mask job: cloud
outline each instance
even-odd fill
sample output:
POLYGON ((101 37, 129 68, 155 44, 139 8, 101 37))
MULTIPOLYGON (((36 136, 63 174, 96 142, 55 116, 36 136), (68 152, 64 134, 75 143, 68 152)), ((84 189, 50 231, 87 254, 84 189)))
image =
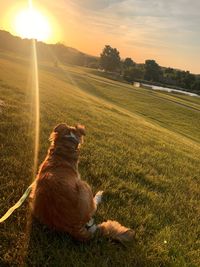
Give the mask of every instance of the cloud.
POLYGON ((122 0, 62 0, 55 1, 61 10, 65 10, 65 20, 72 23, 75 29, 85 33, 85 37, 89 38, 101 36, 105 43, 111 43, 120 50, 122 46, 124 52, 127 46, 127 51, 133 50, 140 51, 146 56, 151 56, 160 59, 162 57, 174 58, 178 55, 179 60, 191 54, 194 61, 200 60, 200 52, 197 56, 200 44, 200 0, 122 0), (195 50, 195 56, 193 55, 195 50))
MULTIPOLYGON (((84 18, 84 23, 92 26, 96 26, 100 30, 101 26, 103 31, 108 31, 109 34, 116 34, 120 35, 129 33, 131 36, 135 32, 141 31, 141 35, 145 35, 151 39, 155 38, 155 40, 166 34, 169 39, 173 42, 173 37, 176 42, 178 41, 177 34, 181 32, 186 35, 190 33, 199 34, 200 14, 200 1, 192 0, 194 1, 184 0, 150 0, 108 0, 98 1, 84 0, 86 1, 78 0, 69 1, 74 8, 74 10, 79 10, 79 20, 84 18)), ((179 39, 182 43, 182 38, 179 39)))
POLYGON ((80 6, 93 10, 98 10, 96 9, 101 10, 107 8, 110 6, 112 6, 114 4, 123 2, 126 0, 99 0, 101 1, 97 0, 74 0, 73 2, 80 6))

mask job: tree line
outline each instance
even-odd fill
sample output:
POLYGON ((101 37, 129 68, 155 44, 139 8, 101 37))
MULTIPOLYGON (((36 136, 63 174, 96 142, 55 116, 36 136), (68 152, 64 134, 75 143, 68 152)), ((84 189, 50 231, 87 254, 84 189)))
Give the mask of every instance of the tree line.
MULTIPOLYGON (((66 64, 70 64, 99 69, 100 68, 106 71, 106 75, 125 81, 130 82, 136 81, 176 88, 188 90, 200 94, 200 75, 195 75, 187 71, 183 71, 172 68, 161 67, 155 60, 146 60, 144 64, 137 64, 132 58, 128 57, 124 59, 120 59, 120 53, 117 49, 107 45, 103 49, 99 57, 90 56, 75 49, 64 45, 60 43, 54 44, 48 44, 41 42, 37 42, 37 50, 38 60, 45 60, 52 61, 54 67, 59 67, 59 63, 66 64)), ((18 37, 12 35, 8 32, 0 30, 0 49, 11 51, 29 58, 31 54, 31 40, 18 37)))
POLYGON ((100 61, 99 63, 101 68, 107 72, 117 73, 122 76, 125 81, 130 82, 138 81, 139 82, 145 82, 150 83, 156 85, 168 86, 180 89, 186 89, 193 92, 200 94, 200 75, 196 75, 189 72, 190 71, 185 71, 179 70, 172 68, 161 67, 156 61, 152 59, 150 60, 146 60, 144 64, 137 64, 132 58, 128 57, 123 60, 120 57, 120 52, 116 48, 112 48, 110 45, 106 45, 103 49, 102 53, 100 55, 100 61))

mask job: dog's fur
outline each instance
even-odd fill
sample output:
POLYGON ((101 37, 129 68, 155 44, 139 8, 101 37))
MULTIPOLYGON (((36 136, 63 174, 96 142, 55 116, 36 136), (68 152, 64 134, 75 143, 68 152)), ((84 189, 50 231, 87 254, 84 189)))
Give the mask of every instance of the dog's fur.
MULTIPOLYGON (((51 145, 48 151, 47 157, 41 165, 31 193, 31 204, 32 214, 42 223, 56 230, 66 232, 73 236, 75 239, 83 241, 91 239, 97 227, 101 234, 123 242, 132 240, 134 235, 133 231, 120 225, 119 223, 111 221, 104 222, 96 227, 92 227, 92 231, 85 226, 90 220, 95 212, 98 204, 97 197, 93 198, 92 190, 88 184, 80 179, 80 176, 78 170, 78 162, 80 145, 83 141, 83 135, 85 135, 85 127, 81 125, 71 127, 63 123, 56 126, 50 137, 51 145), (73 137, 69 137, 72 133, 73 137)), ((98 196, 101 197, 101 192, 98 196)))

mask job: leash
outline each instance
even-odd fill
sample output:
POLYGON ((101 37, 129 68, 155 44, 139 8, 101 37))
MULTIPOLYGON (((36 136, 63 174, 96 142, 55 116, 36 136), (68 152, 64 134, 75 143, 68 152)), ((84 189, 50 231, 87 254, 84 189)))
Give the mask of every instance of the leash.
MULTIPOLYGON (((22 196, 15 205, 12 206, 0 219, 0 223, 4 222, 7 218, 11 216, 11 215, 15 210, 21 206, 26 199, 30 193, 33 185, 35 183, 33 182, 26 190, 22 196)), ((71 139, 79 144, 80 143, 76 136, 71 132, 70 131, 70 135, 65 135, 65 137, 71 139)))
POLYGON ((16 204, 11 207, 0 219, 0 223, 4 222, 15 210, 21 206, 26 199, 30 193, 33 185, 35 183, 32 183, 26 190, 20 199, 18 200, 16 204))

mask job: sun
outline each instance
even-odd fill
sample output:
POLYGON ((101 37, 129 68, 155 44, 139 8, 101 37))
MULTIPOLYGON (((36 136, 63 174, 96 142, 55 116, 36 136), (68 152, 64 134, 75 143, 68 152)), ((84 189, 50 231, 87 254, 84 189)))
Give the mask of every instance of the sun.
POLYGON ((23 38, 33 39, 37 39, 39 41, 47 41, 51 36, 51 29, 50 24, 47 17, 46 17, 37 10, 32 8, 28 8, 30 9, 25 9, 19 12, 16 16, 14 26, 15 24, 15 30, 18 35, 23 38))

